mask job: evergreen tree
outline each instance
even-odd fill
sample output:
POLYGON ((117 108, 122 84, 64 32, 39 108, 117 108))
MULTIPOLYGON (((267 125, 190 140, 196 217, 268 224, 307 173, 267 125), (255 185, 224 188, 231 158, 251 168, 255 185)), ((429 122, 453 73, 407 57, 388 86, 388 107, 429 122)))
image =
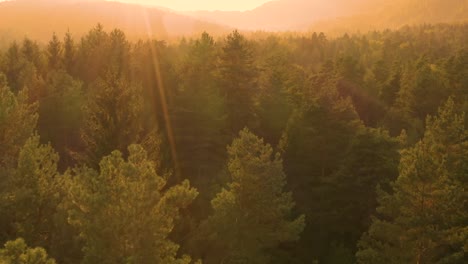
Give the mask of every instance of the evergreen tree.
POLYGON ((121 78, 114 74, 108 74, 106 79, 97 81, 90 99, 84 110, 85 110, 84 124, 81 133, 81 135, 85 149, 85 154, 78 158, 87 161, 89 165, 96 167, 102 157, 108 155, 114 150, 118 150, 125 153, 128 145, 138 143, 144 144, 152 158, 157 151, 159 151, 160 143, 154 128, 149 128, 141 121, 144 116, 143 111, 142 98, 138 88, 135 84, 129 83, 127 79, 121 78))
POLYGON ((270 145, 265 145, 261 139, 251 133, 248 129, 244 129, 228 148, 228 168, 232 181, 227 188, 222 190, 212 201, 213 213, 206 224, 213 232, 211 236, 214 242, 205 263, 270 263, 271 254, 281 243, 296 241, 304 228, 305 216, 294 218, 293 213, 294 204, 291 193, 285 192, 286 176, 283 171, 282 162, 279 154, 274 154, 270 145))
POLYGON ((126 38, 125 33, 120 30, 116 29, 109 33, 109 42, 110 47, 109 48, 110 52, 108 61, 109 65, 110 71, 117 74, 118 77, 124 77, 128 78, 130 73, 129 67, 131 66, 130 61, 130 44, 126 38))
POLYGON ((319 233, 324 236, 323 243, 331 241, 326 253, 325 263, 356 263, 353 256, 356 251, 356 244, 362 234, 369 228, 371 221, 370 217, 375 211, 377 204, 377 195, 375 191, 377 187, 388 188, 391 182, 395 180, 398 174, 399 152, 398 154, 399 143, 396 138, 391 138, 386 131, 362 127, 357 132, 346 151, 344 159, 340 161, 338 170, 320 181, 320 188, 318 193, 321 200, 320 205, 317 209, 317 224, 321 226, 319 233), (349 259, 340 259, 338 255, 343 255, 349 259))
MULTIPOLYGON (((11 187, 9 182, 16 167, 17 161, 21 148, 32 134, 35 128, 37 121, 36 105, 31 105, 27 103, 26 92, 21 92, 18 97, 13 94, 7 86, 6 88, 4 80, 2 85, 0 82, 0 216, 0 241, 5 241, 10 238, 11 233, 13 232, 11 224, 11 216, 8 211, 8 204, 4 203, 8 200, 8 195, 11 187)), ((0 74, 0 79, 6 79, 1 78, 3 74, 0 74)))
POLYGON ((8 221, 9 226, 4 229, 9 231, 9 236, 19 237, 23 237, 32 244, 41 246, 50 250, 57 234, 55 228, 55 223, 58 205, 61 201, 63 194, 61 190, 62 182, 61 176, 57 170, 58 156, 49 145, 40 145, 38 136, 32 136, 25 144, 19 153, 17 167, 10 171, 9 177, 5 178, 6 189, 0 198, 0 208, 3 214, 8 221))
POLYGON ((171 241, 169 237, 180 214, 180 210, 188 206, 199 193, 191 187, 187 181, 172 187, 166 186, 166 179, 156 173, 156 164, 148 159, 146 151, 140 145, 133 145, 128 148, 129 156, 126 161, 118 150, 100 161, 100 173, 86 167, 75 170, 70 187, 69 200, 69 215, 71 223, 79 229, 85 244, 83 249, 84 257, 83 263, 190 263, 189 256, 177 257, 178 245, 171 241))
POLYGON ((224 101, 216 84, 215 74, 216 48, 213 38, 204 32, 193 44, 181 66, 180 72, 185 78, 180 81, 179 88, 176 92, 172 110, 176 146, 181 169, 183 174, 194 179, 193 184, 206 187, 210 185, 209 175, 216 173, 220 170, 224 161, 226 141, 226 122, 224 101))
POLYGON ((109 55, 112 51, 110 47, 109 34, 104 30, 103 25, 99 24, 87 33, 88 34, 82 38, 76 56, 76 70, 77 76, 87 84, 93 83, 95 81, 99 78, 104 78, 113 67, 112 63, 108 63, 109 55))
POLYGON ((42 138, 43 142, 49 142, 60 155, 60 168, 63 169, 73 164, 73 153, 83 147, 80 144, 80 130, 82 126, 83 118, 82 108, 85 101, 84 89, 82 87, 82 83, 74 79, 63 70, 50 72, 47 79, 48 83, 46 87, 46 93, 39 101, 39 110, 38 131, 42 138))
POLYGON ((6 79, 9 83, 9 85, 14 92, 18 92, 23 87, 20 83, 20 74, 23 68, 26 61, 20 51, 19 45, 14 41, 4 53, 2 57, 2 70, 6 77, 6 79))
POLYGON ((350 100, 342 99, 338 93, 334 84, 321 84, 321 79, 326 76, 317 76, 311 89, 305 95, 302 101, 292 115, 289 121, 279 146, 284 153, 285 170, 299 211, 307 216, 307 223, 299 245, 295 250, 301 262, 311 262, 324 257, 334 241, 339 243, 343 237, 341 233, 335 232, 334 228, 355 228, 345 225, 329 225, 333 221, 340 221, 340 217, 334 214, 337 209, 328 203, 330 198, 337 194, 331 186, 340 184, 331 178, 339 173, 347 157, 347 152, 356 134, 362 126, 350 100))
POLYGON ((47 48, 47 53, 49 65, 50 69, 57 69, 61 66, 62 50, 62 44, 59 40, 56 34, 54 33, 51 40, 49 42, 47 48))
MULTIPOLYGON (((26 88, 35 88, 33 92, 37 94, 41 92, 43 81, 39 70, 46 71, 41 52, 37 44, 26 38, 22 46, 18 45, 16 42, 12 43, 6 52, 3 63, 3 71, 7 77, 8 83, 13 92, 16 93, 26 88)), ((30 95, 32 99, 37 98, 30 95)))
POLYGON ((63 63, 66 70, 70 75, 73 74, 76 58, 76 49, 74 41, 70 32, 68 30, 64 37, 63 46, 63 63))
POLYGON ((220 75, 220 84, 226 100, 226 104, 228 111, 228 120, 231 127, 230 132, 234 134, 241 130, 243 127, 248 126, 252 127, 254 124, 254 100, 258 90, 256 84, 257 70, 254 64, 253 55, 250 45, 246 39, 236 30, 227 37, 226 42, 222 50, 220 57, 219 73, 220 75))
MULTIPOLYGON (((181 63, 179 71, 180 76, 185 76, 179 82, 178 88, 174 93, 174 99, 171 105, 171 119, 173 127, 178 166, 182 176, 188 178, 195 187, 200 191, 200 195, 185 216, 191 220, 185 220, 186 228, 192 228, 199 219, 204 219, 210 210, 210 201, 218 189, 214 188, 221 180, 219 173, 223 168, 226 156, 225 149, 229 139, 226 129, 226 111, 224 101, 216 81, 216 46, 212 37, 208 33, 203 33, 200 38, 191 43, 188 48, 188 52, 181 63)), ((188 230, 181 230, 183 237, 188 230)))
POLYGON ((395 101, 400 90, 400 85, 402 76, 401 71, 401 67, 400 62, 394 62, 393 67, 392 65, 392 70, 387 80, 385 80, 383 84, 379 93, 379 99, 384 103, 386 107, 390 107, 394 105, 395 101))
POLYGON ((424 138, 413 147, 403 150, 400 165, 400 174, 393 187, 393 193, 380 192, 379 218, 375 218, 368 232, 364 234, 359 244, 360 249, 357 256, 360 263, 465 263, 465 258, 468 236, 466 224, 468 220, 468 211, 466 207, 467 193, 466 195, 468 168, 468 136, 464 121, 464 114, 457 113, 453 100, 449 100, 440 110, 437 117, 428 117, 424 138))
POLYGON ((38 75, 43 76, 47 69, 46 64, 47 66, 47 62, 45 57, 42 51, 37 42, 27 38, 25 38, 22 44, 21 51, 25 58, 28 62, 32 63, 37 71, 38 75))
POLYGON ((17 97, 5 84, 0 85, 0 174, 1 176, 3 171, 14 166, 20 149, 32 134, 36 126, 38 116, 37 115, 37 104, 29 104, 26 92, 20 92, 17 97))
POLYGON ((4 248, 0 249, 0 263, 5 264, 56 264, 55 260, 48 257, 46 251, 42 248, 28 248, 28 247, 23 239, 19 238, 19 239, 13 241, 9 241, 5 244, 4 248))
POLYGON ((303 80, 305 75, 304 70, 290 63, 287 54, 275 47, 274 53, 267 58, 260 77, 259 87, 261 87, 259 99, 258 116, 258 122, 259 124, 257 133, 269 143, 275 145, 279 142, 282 134, 286 126, 295 105, 294 97, 297 96, 294 90, 302 90, 305 82, 303 80))

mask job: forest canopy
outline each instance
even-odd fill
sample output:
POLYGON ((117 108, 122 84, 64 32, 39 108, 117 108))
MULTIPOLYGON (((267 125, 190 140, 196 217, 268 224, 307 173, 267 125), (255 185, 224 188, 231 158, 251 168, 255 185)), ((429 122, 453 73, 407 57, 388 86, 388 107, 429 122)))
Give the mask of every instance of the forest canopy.
POLYGON ((467 206, 468 166, 468 24, 434 24, 330 37, 323 33, 285 34, 256 33, 247 35, 235 30, 224 37, 215 37, 206 32, 195 37, 169 43, 158 39, 130 40, 122 30, 105 28, 99 23, 80 38, 72 32, 52 35, 46 45, 30 38, 12 42, 0 51, 0 216, 0 263, 48 264, 57 263, 267 263, 465 263, 468 249, 468 213, 467 206))

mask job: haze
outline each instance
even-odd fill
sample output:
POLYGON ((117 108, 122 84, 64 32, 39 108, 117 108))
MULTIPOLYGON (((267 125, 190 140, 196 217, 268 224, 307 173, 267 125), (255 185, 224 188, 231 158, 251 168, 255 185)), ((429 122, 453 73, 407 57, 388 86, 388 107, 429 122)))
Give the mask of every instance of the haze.
POLYGON ((279 32, 284 31, 320 31, 339 34, 346 32, 366 31, 387 28, 398 28, 402 26, 429 23, 446 23, 463 22, 468 20, 468 0, 462 0, 326 0, 240 0, 236 1, 190 0, 61 0, 18 0, 7 2, 0 0, 0 45, 12 39, 22 39, 25 35, 36 40, 48 41, 52 33, 62 34, 71 29, 76 36, 81 36, 97 23, 101 23, 106 28, 121 28, 132 40, 148 35, 147 21, 151 24, 151 35, 163 39, 182 36, 188 36, 205 31, 215 35, 224 34, 235 28, 244 31, 254 31, 258 30, 279 32), (43 2, 50 3, 43 6, 43 2))
POLYGON ((162 6, 179 11, 211 10, 234 11, 241 11, 250 10, 264 3, 268 2, 268 0, 239 0, 235 1, 219 0, 200 0, 196 1, 190 0, 120 0, 120 2, 137 3, 141 4, 150 5, 162 6))

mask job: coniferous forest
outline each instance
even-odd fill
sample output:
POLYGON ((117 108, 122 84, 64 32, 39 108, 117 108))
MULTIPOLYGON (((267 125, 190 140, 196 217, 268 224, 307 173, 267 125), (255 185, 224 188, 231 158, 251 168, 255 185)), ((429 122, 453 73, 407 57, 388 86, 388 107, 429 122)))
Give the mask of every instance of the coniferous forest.
POLYGON ((12 42, 0 52, 0 263, 13 264, 93 263, 242 264, 290 263, 361 264, 467 264, 468 241, 468 23, 413 26, 330 37, 323 33, 243 33, 235 30, 224 36, 211 36, 209 32, 177 41, 131 40, 120 29, 108 29, 98 24, 82 37, 75 37, 73 32, 52 35, 46 44, 27 38, 12 42))

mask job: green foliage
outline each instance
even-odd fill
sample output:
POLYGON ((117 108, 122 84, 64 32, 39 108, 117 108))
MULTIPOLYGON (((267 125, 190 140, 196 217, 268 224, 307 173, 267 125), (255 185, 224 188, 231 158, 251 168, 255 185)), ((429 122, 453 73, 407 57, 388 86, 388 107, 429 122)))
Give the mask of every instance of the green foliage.
POLYGON ((24 240, 20 238, 14 241, 10 241, 5 244, 4 248, 0 249, 0 262, 3 264, 54 264, 56 263, 54 259, 48 258, 46 251, 42 248, 28 248, 24 240))
MULTIPOLYGON (((67 32, 63 39, 54 34, 48 42, 37 42, 27 38, 0 51, 0 243, 23 236, 31 245, 43 247, 58 263, 189 263, 190 259, 179 254, 183 252, 211 263, 355 263, 413 263, 420 255, 421 263, 461 263, 466 252, 466 177, 467 173, 466 124, 468 117, 451 112, 468 111, 467 60, 467 23, 455 25, 425 25, 331 37, 321 33, 233 33, 217 40, 205 32, 199 38, 169 42, 151 39, 131 43, 121 29, 106 32, 100 24, 79 39, 67 32), (449 97, 453 98, 436 118, 428 118, 449 97), (242 130, 239 138, 234 139, 238 131, 247 126, 253 133, 242 130), (189 180, 198 191, 192 189, 184 179, 189 180), (234 140, 227 154, 225 146, 234 140)), ((75 36, 83 34, 75 29, 75 36)))
POLYGON ((52 149, 50 145, 41 145, 38 136, 34 136, 27 140, 25 144, 21 149, 19 153, 17 166, 10 169, 3 181, 5 185, 0 196, 0 211, 2 215, 2 240, 6 238, 23 237, 31 243, 45 248, 51 253, 66 252, 69 253, 74 250, 67 248, 70 238, 64 237, 63 232, 67 230, 62 228, 67 219, 60 212, 59 205, 64 197, 63 178, 57 170, 58 158, 58 154, 52 149))
POLYGON ((84 258, 83 263, 190 263, 189 256, 177 257, 178 245, 170 240, 169 236, 182 209, 188 206, 199 193, 191 187, 187 181, 172 187, 166 186, 166 179, 157 174, 155 163, 148 160, 146 151, 140 145, 133 145, 128 148, 129 154, 128 160, 124 160, 120 151, 115 151, 100 162, 100 172, 85 168, 75 169, 69 192, 69 202, 71 207, 69 211, 71 224, 79 228, 84 244, 84 258))
POLYGON ((220 62, 219 69, 220 85, 223 89, 222 92, 226 100, 226 106, 228 110, 228 117, 230 126, 230 131, 233 135, 246 126, 252 127, 254 124, 253 113, 255 112, 254 105, 254 99, 258 91, 256 84, 257 70, 254 64, 253 54, 249 42, 237 30, 227 36, 225 44, 220 55, 220 62))
POLYGON ((126 148, 131 144, 138 143, 142 144, 148 143, 147 149, 153 157, 159 150, 159 141, 153 137, 157 137, 156 132, 147 130, 142 121, 143 115, 143 111, 142 98, 138 88, 135 84, 129 83, 128 80, 120 78, 114 74, 109 74, 106 79, 97 81, 88 103, 85 107, 85 111, 84 124, 82 128, 81 135, 85 149, 85 155, 81 158, 87 161, 91 166, 96 167, 102 157, 108 155, 114 150, 118 150, 122 152, 126 152, 126 148))
POLYGON ((26 92, 20 92, 17 97, 7 86, 2 86, 0 89, 0 171, 7 169, 15 164, 19 150, 30 136, 31 136, 36 126, 38 116, 37 113, 37 104, 29 104, 26 92))
MULTIPOLYGON (((322 201, 314 214, 317 218, 316 222, 321 228, 320 234, 324 235, 324 241, 328 241, 326 236, 341 238, 338 242, 343 243, 336 248, 337 252, 332 251, 328 254, 328 258, 333 258, 340 254, 351 255, 347 262, 354 261, 350 252, 354 252, 356 243, 363 232, 367 230, 371 221, 370 217, 375 211, 377 203, 376 190, 377 186, 388 188, 398 174, 397 170, 399 158, 398 150, 399 146, 398 141, 390 136, 384 131, 366 128, 361 128, 350 143, 337 171, 327 177, 321 178, 318 187, 322 201), (335 208, 332 211, 326 208, 335 208)), ((332 249, 337 245, 331 244, 332 249)))
POLYGON ((181 64, 180 74, 186 77, 180 82, 171 111, 173 117, 172 121, 174 125, 175 141, 179 160, 183 175, 189 175, 196 179, 195 184, 209 185, 208 176, 218 172, 224 161, 226 140, 225 132, 226 126, 226 111, 223 98, 215 80, 216 47, 213 38, 204 32, 190 47, 188 54, 181 64))
MULTIPOLYGON (((216 260, 226 263, 268 263, 270 258, 269 250, 273 250, 282 243, 296 241, 304 227, 305 219, 303 215, 296 218, 293 217, 292 212, 294 205, 291 194, 283 191, 286 185, 286 176, 283 171, 282 161, 278 154, 274 154, 271 146, 265 145, 261 139, 251 133, 248 129, 244 129, 228 148, 228 169, 232 180, 227 189, 223 189, 212 201, 213 214, 208 220, 207 224, 210 229, 214 240, 214 249, 220 257, 216 260)), ((207 263, 218 263, 214 260, 207 258, 207 263)))
POLYGON ((283 132, 287 125, 290 116, 295 108, 294 104, 297 97, 296 92, 303 90, 305 75, 306 75, 303 69, 291 63, 288 54, 281 50, 278 50, 277 44, 271 44, 275 45, 269 52, 262 68, 259 85, 261 87, 258 105, 258 127, 255 131, 260 135, 269 143, 273 145, 279 142, 283 132))
POLYGON ((30 99, 37 99, 42 91, 44 83, 43 77, 46 70, 46 60, 42 53, 38 44, 26 38, 21 46, 15 42, 10 45, 4 57, 3 62, 0 68, 5 73, 9 85, 13 92, 17 93, 22 90, 28 90, 30 99))
POLYGON ((299 210, 307 216, 307 225, 300 246, 296 250, 308 257, 302 262, 311 260, 313 255, 327 264, 337 254, 332 249, 333 245, 340 245, 343 252, 353 252, 356 242, 369 225, 369 215, 373 212, 376 203, 375 190, 378 184, 388 184, 397 176, 396 168, 398 164, 398 142, 382 130, 364 127, 358 119, 351 100, 341 98, 333 81, 323 83, 324 73, 319 73, 312 82, 317 87, 311 88, 310 97, 304 97, 302 109, 298 110, 292 115, 280 145, 284 152, 288 180, 298 205, 299 210))
POLYGON ((453 100, 449 100, 440 110, 437 117, 428 117, 424 138, 414 146, 403 151, 400 164, 400 174, 393 187, 393 193, 381 192, 378 211, 381 217, 375 218, 368 232, 362 238, 359 244, 360 250, 357 254, 360 263, 430 263, 464 263, 468 236, 466 225, 468 218, 466 207, 467 166, 468 136, 464 122, 464 114, 457 113, 453 100))
POLYGON ((61 71, 53 71, 49 73, 45 94, 39 100, 39 111, 38 130, 43 141, 47 142, 51 142, 52 146, 57 150, 61 158, 61 168, 73 165, 73 153, 80 148, 80 130, 82 126, 83 119, 82 106, 85 101, 84 92, 82 88, 82 83, 74 79, 65 72, 61 71))
POLYGON ((451 92, 448 88, 445 87, 445 80, 444 80, 440 70, 436 65, 431 65, 423 58, 421 58, 415 67, 409 69, 413 72, 408 71, 402 78, 402 84, 397 105, 413 117, 417 117, 420 119, 424 119, 429 114, 434 114, 441 103, 447 99, 451 92))
POLYGON ((64 37, 63 46, 63 65, 66 71, 70 74, 71 74, 74 69, 75 62, 76 58, 76 49, 75 44, 70 32, 68 30, 64 37))
POLYGON ((54 33, 51 40, 49 42, 47 48, 47 54, 49 63, 49 67, 52 69, 56 69, 60 67, 62 52, 62 44, 59 40, 56 34, 54 33))

